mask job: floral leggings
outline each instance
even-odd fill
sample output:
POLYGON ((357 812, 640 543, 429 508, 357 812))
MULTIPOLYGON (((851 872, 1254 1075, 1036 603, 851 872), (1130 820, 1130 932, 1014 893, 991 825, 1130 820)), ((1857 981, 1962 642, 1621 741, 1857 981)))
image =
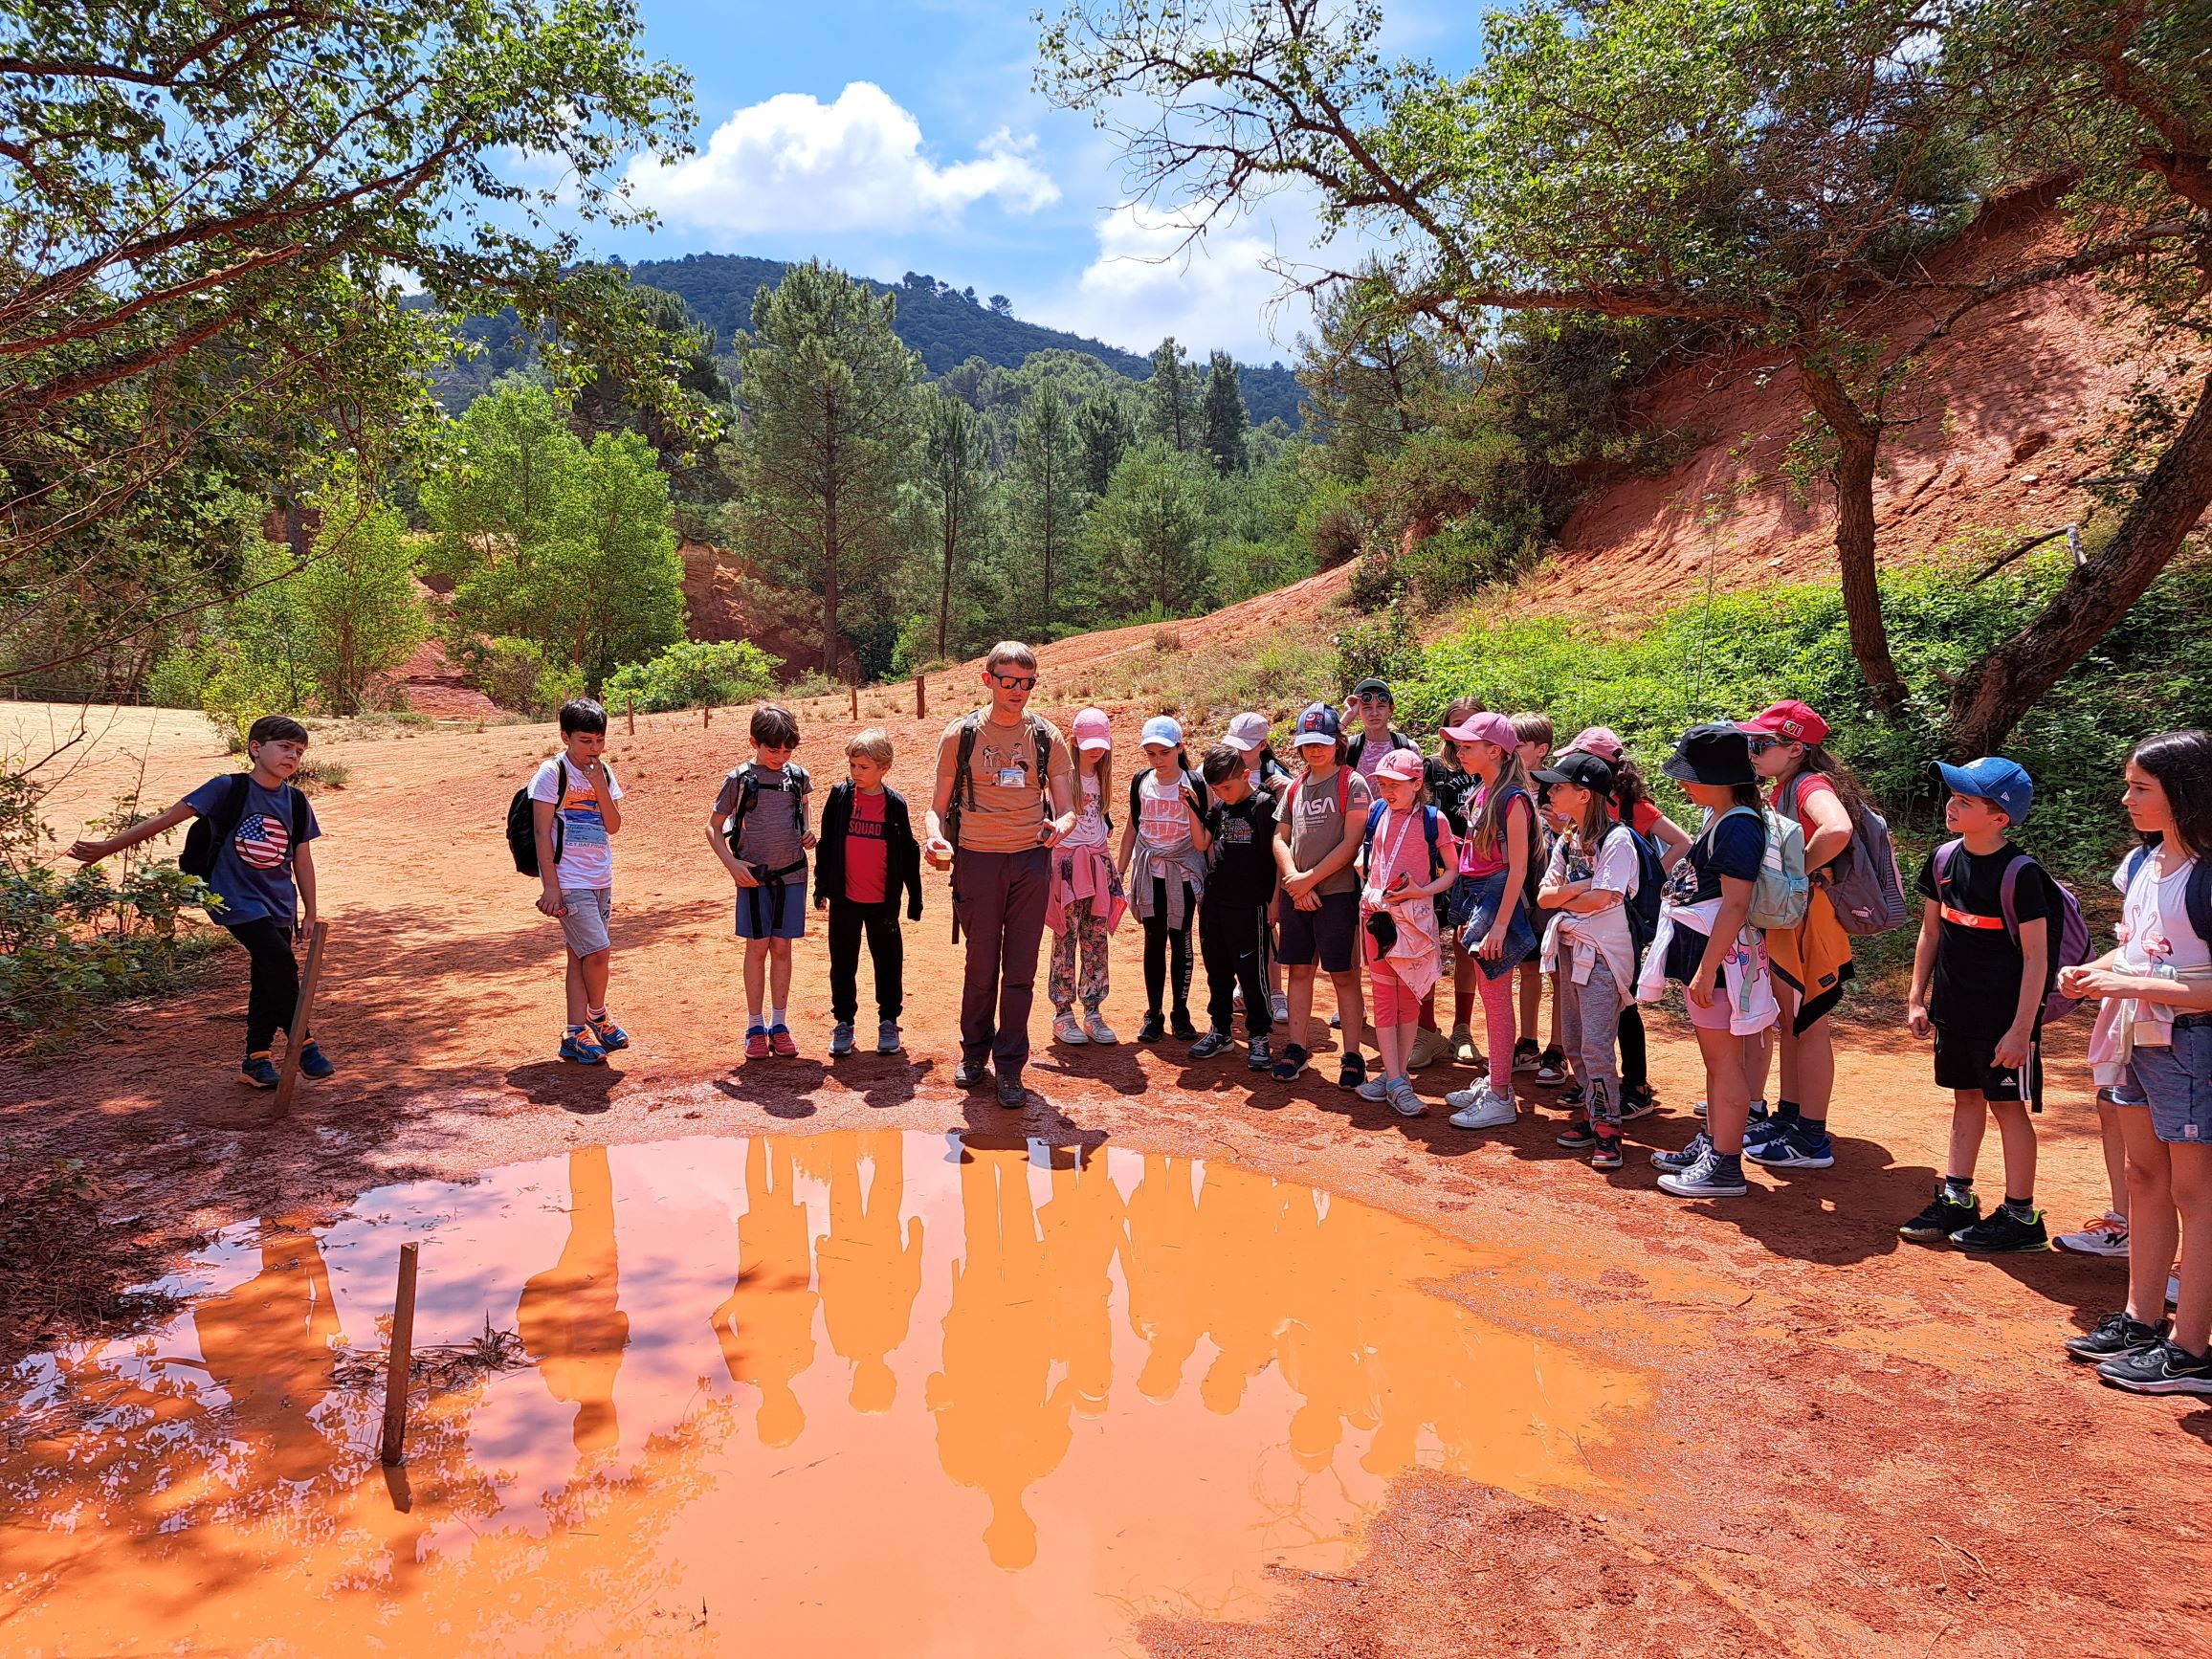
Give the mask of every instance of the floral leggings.
POLYGON ((1108 953, 1109 934, 1091 898, 1070 900, 1064 907, 1065 929, 1055 935, 1049 971, 1049 996, 1056 1013, 1067 1014, 1079 998, 1087 1009, 1095 1013, 1109 993, 1108 953))

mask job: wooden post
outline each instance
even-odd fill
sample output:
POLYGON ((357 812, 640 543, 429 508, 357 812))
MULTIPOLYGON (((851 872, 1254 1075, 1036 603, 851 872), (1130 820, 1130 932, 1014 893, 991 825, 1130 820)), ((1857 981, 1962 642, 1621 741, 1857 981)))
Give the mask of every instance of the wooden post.
POLYGON ((857 697, 857 682, 855 681, 850 686, 851 701, 851 718, 856 721, 859 717, 857 697))
POLYGON ((712 706, 705 706, 702 711, 702 729, 711 729, 712 706))
POLYGON ((274 1116, 288 1115, 297 1081, 300 1051, 306 1039, 329 923, 318 920, 311 935, 296 1005, 287 1031, 287 1043, 274 1105, 274 1116))
POLYGON ((420 1244, 411 1242, 403 1244, 401 1250, 387 1377, 381 1454, 384 1465, 394 1466, 403 1462, 407 1406, 411 1360, 411 1335, 420 1244))
POLYGON ((633 737, 635 733, 635 698, 633 694, 628 697, 628 734, 633 737))
POLYGON ((916 704, 917 718, 926 718, 926 683, 924 675, 917 675, 915 681, 916 704))

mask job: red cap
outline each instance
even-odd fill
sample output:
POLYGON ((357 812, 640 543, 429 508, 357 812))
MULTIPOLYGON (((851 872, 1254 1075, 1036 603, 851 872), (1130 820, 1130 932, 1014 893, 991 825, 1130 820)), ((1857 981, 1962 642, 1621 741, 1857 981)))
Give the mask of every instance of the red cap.
POLYGON ((1737 729, 1747 734, 1774 736, 1789 741, 1810 744, 1821 744, 1829 734, 1829 725, 1818 713, 1802 701, 1792 699, 1777 702, 1750 720, 1737 722, 1737 729))

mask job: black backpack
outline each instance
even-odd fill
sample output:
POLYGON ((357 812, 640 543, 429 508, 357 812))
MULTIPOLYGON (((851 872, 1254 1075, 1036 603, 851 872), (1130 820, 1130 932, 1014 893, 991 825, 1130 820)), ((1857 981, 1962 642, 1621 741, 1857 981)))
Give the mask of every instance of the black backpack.
POLYGON ((1615 826, 1626 830, 1631 837, 1637 853, 1638 880, 1637 890, 1625 906, 1634 957, 1639 963, 1657 930, 1666 877, 1659 853, 1651 839, 1624 821, 1615 826))
MULTIPOLYGON (((534 803, 530 793, 531 784, 524 784, 511 798, 506 818, 506 836, 517 873, 529 876, 541 875, 535 832, 534 803)), ((565 795, 567 766, 563 759, 555 757, 557 782, 552 834, 554 860, 557 865, 563 852, 564 832, 560 810, 565 795)))
MULTIPOLYGON (((229 776, 224 796, 210 816, 196 816, 188 829, 177 862, 181 871, 205 882, 212 876, 219 849, 232 838, 242 819, 249 795, 250 773, 235 773, 229 776)), ((289 807, 291 844, 296 849, 305 835, 307 805, 304 795, 288 782, 281 787, 289 807)))
MULTIPOLYGON (((752 770, 752 763, 746 763, 742 767, 733 769, 732 777, 741 772, 740 797, 726 826, 726 838, 733 854, 738 853, 742 824, 754 807, 763 786, 752 770)), ((779 772, 776 784, 767 786, 774 792, 805 795, 810 788, 810 777, 807 770, 795 763, 786 762, 779 772)))

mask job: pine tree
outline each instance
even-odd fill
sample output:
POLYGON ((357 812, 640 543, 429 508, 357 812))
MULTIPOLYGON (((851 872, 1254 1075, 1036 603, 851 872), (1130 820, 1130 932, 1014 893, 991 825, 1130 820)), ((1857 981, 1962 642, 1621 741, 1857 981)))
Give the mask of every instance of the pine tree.
POLYGON ((1209 498, 1216 486, 1205 462, 1174 451, 1162 439, 1153 438, 1126 454, 1106 494, 1095 503, 1087 519, 1086 535, 1102 579, 1110 572, 1120 575, 1124 609, 1146 608, 1162 617, 1184 613, 1200 606, 1206 596, 1209 498))
POLYGON ((1151 354, 1152 375, 1144 385, 1145 406, 1143 436, 1161 440, 1179 453, 1188 453, 1198 446, 1199 434, 1196 377, 1185 353, 1173 337, 1167 337, 1151 354))
POLYGON ((1038 566, 1041 579, 1041 607, 1033 631, 1041 638, 1050 639, 1058 617, 1060 593, 1070 580, 1068 564, 1080 522, 1084 453, 1079 433, 1080 416, 1073 415, 1058 387, 1049 384, 1031 392, 1016 422, 1009 485, 1015 529, 1038 566))
POLYGON ((1224 476, 1246 471, 1250 463, 1246 438, 1250 420, 1242 397, 1236 364, 1226 352, 1212 352, 1200 406, 1199 424, 1203 447, 1212 458, 1217 473, 1224 476))
POLYGON ((930 516, 940 566, 935 650, 940 660, 949 657, 949 626, 956 574, 963 558, 983 535, 986 486, 986 437, 983 419, 959 398, 940 390, 928 393, 922 422, 921 465, 918 483, 930 516))
POLYGON ((1075 415, 1075 434, 1080 453, 1081 480, 1084 488, 1094 497, 1104 496, 1124 454, 1135 441, 1135 430, 1119 394, 1110 387, 1095 392, 1080 405, 1075 415))

